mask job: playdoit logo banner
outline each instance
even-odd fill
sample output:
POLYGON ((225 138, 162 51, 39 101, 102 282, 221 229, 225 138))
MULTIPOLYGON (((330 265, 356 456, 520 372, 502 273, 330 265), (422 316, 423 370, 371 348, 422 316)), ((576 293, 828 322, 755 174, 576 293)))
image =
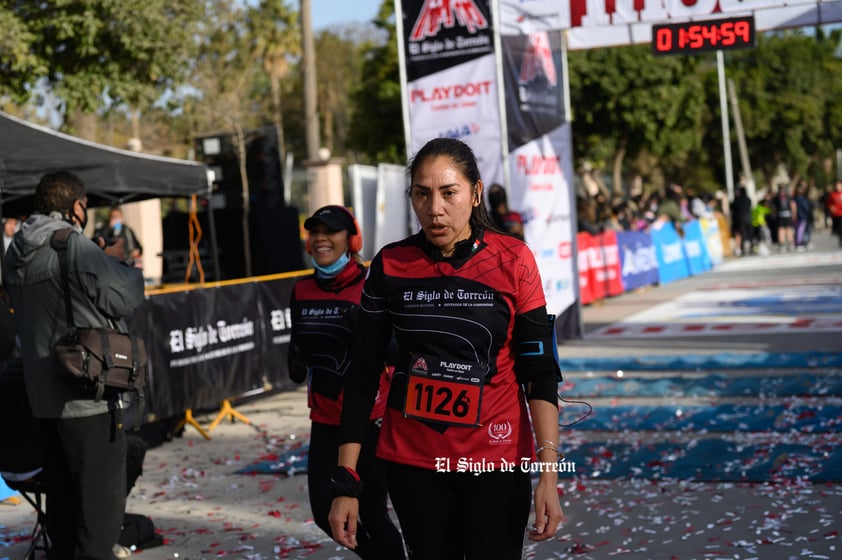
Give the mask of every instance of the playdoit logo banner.
POLYGON ((407 106, 410 156, 414 154, 429 140, 436 137, 458 138, 468 144, 475 152, 483 179, 486 183, 503 181, 502 134, 494 44, 494 32, 489 0, 402 0, 400 17, 402 22, 404 57, 407 83, 403 84, 407 106))

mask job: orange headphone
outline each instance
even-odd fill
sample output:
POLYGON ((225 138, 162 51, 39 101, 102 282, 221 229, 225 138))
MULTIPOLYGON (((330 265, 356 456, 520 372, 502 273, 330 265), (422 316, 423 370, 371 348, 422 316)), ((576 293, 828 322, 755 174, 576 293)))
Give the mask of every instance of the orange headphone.
MULTIPOLYGON (((343 206, 336 206, 343 209, 351 219, 355 229, 355 233, 348 232, 348 250, 352 255, 360 252, 363 246, 363 242, 360 225, 353 214, 348 209, 343 206)), ((309 231, 308 232, 305 247, 307 254, 311 253, 310 241, 311 235, 309 231)))

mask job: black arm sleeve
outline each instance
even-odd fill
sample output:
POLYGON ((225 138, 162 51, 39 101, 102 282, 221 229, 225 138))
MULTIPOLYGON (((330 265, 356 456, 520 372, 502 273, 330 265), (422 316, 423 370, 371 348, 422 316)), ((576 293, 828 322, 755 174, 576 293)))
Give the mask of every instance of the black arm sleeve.
MULTIPOLYGON (((297 343, 297 333, 298 329, 297 322, 293 321, 291 328, 291 332, 290 343, 288 347, 288 367, 290 379, 296 383, 303 383, 307 377, 307 364, 301 356, 297 343)), ((297 308, 298 304, 294 288, 290 298, 290 307, 293 317, 298 317, 297 308)))
POLYGON ((361 443, 364 439, 379 385, 380 376, 383 370, 392 332, 392 325, 380 294, 379 284, 382 278, 382 263, 377 255, 372 263, 364 288, 359 313, 354 331, 351 365, 345 379, 343 405, 339 435, 339 443, 361 443))
POLYGON ((307 364, 299 357, 299 353, 294 345, 290 344, 289 348, 288 365, 290 380, 299 384, 305 382, 307 378, 307 364))
POLYGON ((516 316, 513 334, 514 367, 518 382, 526 387, 528 400, 537 399, 544 400, 556 405, 558 404, 558 384, 561 380, 560 368, 556 359, 556 351, 554 347, 553 326, 543 306, 516 316))

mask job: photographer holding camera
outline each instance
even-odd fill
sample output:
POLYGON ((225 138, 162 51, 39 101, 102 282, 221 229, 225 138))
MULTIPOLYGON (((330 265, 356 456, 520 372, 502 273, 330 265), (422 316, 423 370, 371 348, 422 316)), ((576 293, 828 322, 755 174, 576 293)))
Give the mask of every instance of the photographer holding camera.
POLYGON ((70 374, 62 370, 54 356, 55 343, 73 329, 67 324, 64 295, 58 255, 51 244, 54 232, 72 227, 67 243, 70 303, 76 327, 108 328, 126 331, 122 318, 134 311, 144 299, 144 282, 141 270, 121 264, 124 247, 121 241, 106 247, 99 246, 81 234, 87 221, 87 199, 85 185, 79 177, 69 172, 58 171, 43 175, 36 189, 33 215, 22 224, 4 258, 3 279, 15 312, 28 399, 34 416, 45 436, 46 463, 44 469, 47 486, 48 531, 52 546, 48 557, 58 559, 77 558, 111 560, 115 557, 114 546, 120 535, 126 500, 126 435, 123 429, 122 413, 129 403, 125 393, 108 389, 100 400, 87 387, 74 382, 70 374))
POLYGON ((122 248, 119 254, 114 253, 126 264, 138 268, 142 268, 142 264, 141 257, 144 250, 133 229, 125 224, 122 209, 118 206, 113 206, 109 212, 109 224, 97 230, 94 235, 95 242, 103 247, 115 245, 119 243, 122 248))

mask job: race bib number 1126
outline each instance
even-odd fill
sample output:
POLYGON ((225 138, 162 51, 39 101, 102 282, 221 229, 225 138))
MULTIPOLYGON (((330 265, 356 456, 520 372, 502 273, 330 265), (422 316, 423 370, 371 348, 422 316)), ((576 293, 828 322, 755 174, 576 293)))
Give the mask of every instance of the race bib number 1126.
POLYGON ((421 356, 415 355, 412 359, 409 370, 404 412, 407 417, 449 424, 465 426, 479 426, 480 409, 485 369, 482 364, 421 356))

